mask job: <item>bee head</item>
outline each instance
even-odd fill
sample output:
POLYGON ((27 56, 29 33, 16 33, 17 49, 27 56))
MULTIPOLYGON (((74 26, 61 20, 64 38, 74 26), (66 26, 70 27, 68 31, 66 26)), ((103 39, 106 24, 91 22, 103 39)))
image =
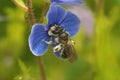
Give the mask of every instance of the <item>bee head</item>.
POLYGON ((52 33, 55 31, 56 27, 57 26, 54 26, 50 27, 50 28, 48 32, 49 36, 55 35, 52 33))

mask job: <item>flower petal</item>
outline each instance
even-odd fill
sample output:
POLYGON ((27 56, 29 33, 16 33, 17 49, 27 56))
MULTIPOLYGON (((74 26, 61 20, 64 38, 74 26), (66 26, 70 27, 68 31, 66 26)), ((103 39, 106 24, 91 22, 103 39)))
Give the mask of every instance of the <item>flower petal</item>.
POLYGON ((53 26, 51 25, 60 24, 62 22, 66 15, 66 13, 67 13, 65 9, 57 5, 51 5, 49 10, 47 14, 48 24, 47 29, 49 29, 49 27, 53 26))
POLYGON ((71 38, 72 37, 79 31, 80 23, 80 21, 78 17, 72 13, 68 11, 66 16, 63 22, 60 26, 63 26, 61 27, 65 28, 65 30, 69 32, 71 38))
POLYGON ((84 3, 80 0, 52 0, 50 1, 54 4, 62 4, 70 6, 75 5, 80 5, 84 3))
POLYGON ((47 45, 43 40, 43 39, 49 41, 49 37, 46 31, 45 30, 43 25, 39 24, 34 24, 36 25, 33 25, 31 33, 29 37, 29 43, 30 49, 34 55, 38 56, 42 56, 44 54, 48 47, 48 43, 47 45))

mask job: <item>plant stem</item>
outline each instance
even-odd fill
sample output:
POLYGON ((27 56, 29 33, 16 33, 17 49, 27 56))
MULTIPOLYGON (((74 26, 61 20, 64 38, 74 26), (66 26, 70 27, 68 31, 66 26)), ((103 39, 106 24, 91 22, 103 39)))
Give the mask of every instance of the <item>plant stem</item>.
POLYGON ((104 6, 104 0, 96 0, 96 15, 99 16, 97 15, 101 14, 101 12, 104 6))
POLYGON ((50 4, 46 2, 44 7, 43 8, 40 18, 40 23, 43 23, 43 19, 45 15, 46 15, 49 8, 50 4))
MULTIPOLYGON (((96 73, 100 75, 99 76, 98 78, 101 79, 102 77, 103 76, 99 74, 101 73, 102 73, 102 72, 101 64, 102 66, 101 62, 102 63, 101 59, 103 58, 101 54, 103 54, 103 51, 104 53, 102 46, 103 48, 103 43, 104 43, 102 34, 100 33, 102 32, 100 28, 101 28, 101 26, 99 22, 98 24, 99 20, 100 16, 101 17, 103 10, 102 10, 104 6, 104 0, 95 0, 96 2, 96 17, 95 15, 96 19, 96 20, 94 32, 94 42, 95 56, 95 61, 94 59, 95 63, 95 66, 97 71, 100 71, 96 73)), ((98 77, 94 77, 96 78, 98 77)))
POLYGON ((35 24, 35 21, 33 13, 32 8, 31 0, 27 0, 28 13, 28 14, 30 21, 30 22, 32 25, 35 24))
POLYGON ((17 6, 21 8, 25 11, 26 11, 27 13, 28 9, 25 5, 21 4, 15 0, 12 0, 13 3, 17 6))
MULTIPOLYGON (((34 15, 32 9, 32 7, 31 0, 27 0, 28 11, 28 15, 30 20, 31 25, 34 25, 35 23, 34 15)), ((41 74, 40 77, 41 75, 41 80, 46 80, 46 77, 43 64, 42 57, 40 56, 36 57, 38 58, 39 69, 40 69, 41 74)))
POLYGON ((42 79, 40 80, 46 80, 46 77, 43 64, 42 57, 40 56, 38 56, 38 61, 41 74, 42 78, 41 76, 42 79))

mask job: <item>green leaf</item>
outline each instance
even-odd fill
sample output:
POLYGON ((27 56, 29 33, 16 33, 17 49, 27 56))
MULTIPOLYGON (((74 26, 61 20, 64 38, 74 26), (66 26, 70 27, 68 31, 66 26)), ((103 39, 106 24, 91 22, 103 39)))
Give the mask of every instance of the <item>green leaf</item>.
POLYGON ((19 65, 23 73, 28 73, 27 67, 25 65, 21 60, 18 60, 19 65))
POLYGON ((18 60, 19 65, 23 73, 23 80, 32 80, 32 78, 30 76, 29 72, 29 68, 27 68, 25 64, 20 60, 18 60))

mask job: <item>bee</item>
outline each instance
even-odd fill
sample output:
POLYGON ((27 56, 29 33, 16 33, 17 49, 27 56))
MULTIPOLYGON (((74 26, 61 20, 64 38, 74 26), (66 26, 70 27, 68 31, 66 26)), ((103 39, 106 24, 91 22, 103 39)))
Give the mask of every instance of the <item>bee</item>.
POLYGON ((59 52, 60 53, 60 57, 64 59, 67 59, 71 62, 73 62, 77 60, 77 56, 74 46, 74 41, 72 41, 70 37, 68 32, 62 27, 57 25, 53 25, 55 26, 50 27, 50 30, 48 32, 49 35, 54 37, 55 41, 57 45, 57 47, 56 45, 53 49, 53 52, 59 52))

